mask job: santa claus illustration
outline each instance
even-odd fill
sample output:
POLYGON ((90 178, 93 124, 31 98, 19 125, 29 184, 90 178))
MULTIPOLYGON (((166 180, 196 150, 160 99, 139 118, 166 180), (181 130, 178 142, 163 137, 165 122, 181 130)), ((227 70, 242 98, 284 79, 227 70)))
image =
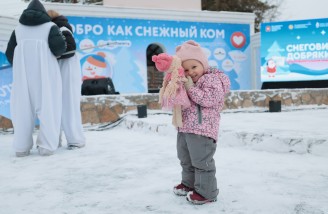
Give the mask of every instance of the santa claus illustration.
POLYGON ((276 69, 276 64, 274 60, 273 59, 269 59, 267 62, 267 70, 269 79, 271 77, 275 77, 276 69))

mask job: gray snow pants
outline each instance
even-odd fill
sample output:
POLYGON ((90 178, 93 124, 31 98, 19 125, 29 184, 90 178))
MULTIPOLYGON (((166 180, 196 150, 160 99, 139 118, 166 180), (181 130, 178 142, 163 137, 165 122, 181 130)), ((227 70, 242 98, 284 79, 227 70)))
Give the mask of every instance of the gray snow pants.
POLYGON ((216 148, 217 144, 215 143, 214 139, 199 135, 186 133, 182 133, 178 132, 177 139, 177 154, 180 161, 182 168, 182 183, 190 188, 194 188, 197 193, 208 199, 216 198, 219 192, 217 188, 217 181, 215 175, 216 171, 215 162, 213 158, 216 148))

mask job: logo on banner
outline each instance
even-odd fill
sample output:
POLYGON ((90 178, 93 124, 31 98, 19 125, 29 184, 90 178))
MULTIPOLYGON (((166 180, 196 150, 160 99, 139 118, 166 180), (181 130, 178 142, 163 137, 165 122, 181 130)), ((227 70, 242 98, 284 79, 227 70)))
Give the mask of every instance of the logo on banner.
POLYGON ((240 32, 236 32, 232 34, 230 40, 232 45, 236 48, 242 48, 244 46, 246 42, 246 38, 244 34, 240 32))

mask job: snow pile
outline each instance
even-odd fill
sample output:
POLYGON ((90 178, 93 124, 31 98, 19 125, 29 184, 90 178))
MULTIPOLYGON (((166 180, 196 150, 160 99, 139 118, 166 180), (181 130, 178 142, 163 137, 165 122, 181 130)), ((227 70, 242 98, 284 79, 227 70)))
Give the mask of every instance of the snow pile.
MULTIPOLYGON (((314 110, 310 109, 292 109, 277 113, 271 113, 263 111, 258 111, 251 113, 235 113, 232 111, 221 113, 221 125, 219 135, 219 145, 228 146, 232 147, 241 146, 251 149, 262 151, 285 153, 293 152, 299 154, 303 154, 308 153, 318 155, 328 156, 328 137, 326 119, 328 116, 328 109, 322 108, 314 110)), ((136 131, 159 133, 159 135, 176 135, 176 130, 171 123, 172 116, 169 112, 148 110, 148 118, 138 118, 135 110, 128 114, 122 116, 119 126, 136 131)), ((96 130, 101 130, 114 127, 117 124, 110 124, 92 128, 96 130)))

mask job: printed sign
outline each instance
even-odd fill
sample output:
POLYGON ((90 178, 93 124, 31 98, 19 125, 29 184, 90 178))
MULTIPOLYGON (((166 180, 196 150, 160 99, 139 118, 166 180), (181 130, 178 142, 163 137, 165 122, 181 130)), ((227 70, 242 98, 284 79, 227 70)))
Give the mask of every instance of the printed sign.
POLYGON ((315 19, 311 20, 304 20, 283 22, 261 23, 261 82, 288 81, 324 80, 328 80, 328 19, 315 19))
POLYGON ((12 82, 12 67, 7 65, 8 66, 4 66, 0 67, 0 115, 1 115, 7 118, 10 118, 10 98, 12 82))
MULTIPOLYGON (((230 77, 232 90, 247 90, 251 88, 250 25, 246 24, 214 23, 174 21, 156 20, 134 19, 83 17, 70 16, 68 17, 73 29, 81 65, 81 80, 109 77, 112 79, 116 90, 122 94, 127 93, 148 93, 147 76, 147 47, 152 44, 160 45, 167 54, 175 55, 175 47, 188 40, 194 40, 200 44, 203 48, 208 57, 210 66, 214 66, 223 71, 230 77)), ((10 118, 9 107, 12 78, 12 70, 4 54, 8 41, 0 41, 0 115, 10 118)))
POLYGON ((229 77, 231 81, 231 89, 234 90, 242 89, 246 90, 251 88, 251 70, 250 43, 250 25, 246 24, 237 24, 193 22, 154 20, 136 19, 81 17, 70 16, 68 19, 72 26, 78 49, 78 53, 81 60, 82 72, 81 70, 82 79, 94 79, 106 77, 111 77, 113 81, 116 91, 123 93, 148 93, 147 76, 147 47, 152 44, 160 45, 167 54, 175 55, 175 47, 186 41, 192 39, 201 44, 208 57, 210 66, 215 66, 226 73, 229 77))
POLYGON ((0 115, 1 115, 7 118, 10 118, 10 98, 12 82, 12 70, 10 65, 8 61, 7 60, 5 53, 4 53, 6 49, 8 41, 0 40, 0 115))

